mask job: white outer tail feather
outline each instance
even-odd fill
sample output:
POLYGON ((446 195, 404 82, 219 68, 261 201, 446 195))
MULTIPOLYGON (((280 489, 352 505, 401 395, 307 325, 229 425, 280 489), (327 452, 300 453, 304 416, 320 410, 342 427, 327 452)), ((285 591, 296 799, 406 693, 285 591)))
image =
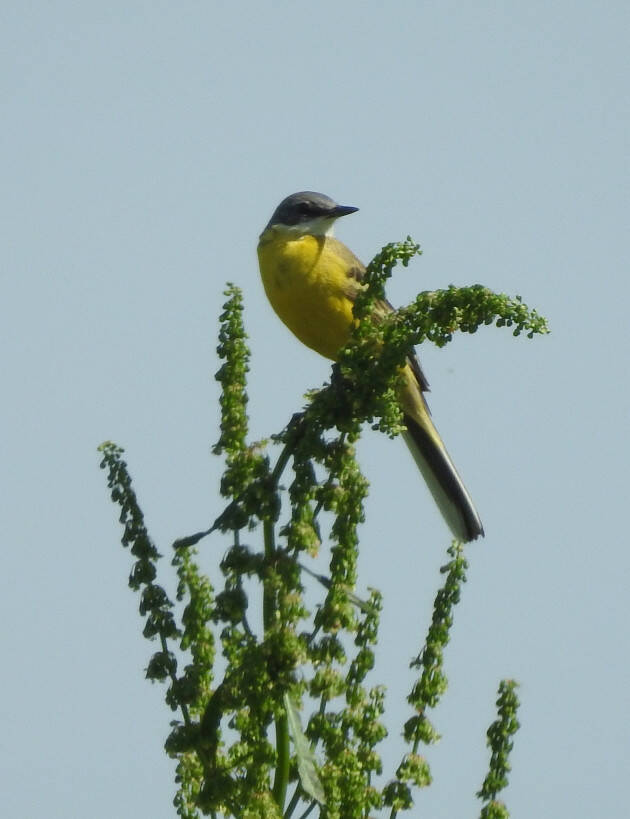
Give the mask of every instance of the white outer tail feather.
MULTIPOLYGON (((434 448, 434 454, 438 459, 440 468, 448 477, 454 491, 448 492, 424 454, 420 446, 409 430, 404 430, 402 435, 445 521, 456 539, 462 542, 468 542, 484 534, 483 526, 471 498, 462 481, 446 449, 433 442, 428 443, 434 448)), ((413 419, 408 419, 413 423, 413 419)))

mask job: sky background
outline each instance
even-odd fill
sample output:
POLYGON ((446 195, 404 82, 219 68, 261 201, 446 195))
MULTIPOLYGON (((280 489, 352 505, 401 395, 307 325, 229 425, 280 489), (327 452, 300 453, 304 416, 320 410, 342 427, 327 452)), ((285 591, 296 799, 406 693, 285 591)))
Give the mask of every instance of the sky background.
MULTIPOLYGON (((258 235, 281 198, 301 188, 322 191, 361 210, 340 224, 337 233, 366 263, 384 243, 414 236, 425 254, 391 281, 389 300, 402 306, 421 290, 478 283, 522 298, 549 318, 552 335, 531 341, 491 327, 457 339, 445 349, 420 349, 434 418, 480 511, 488 536, 467 548, 471 567, 445 660, 451 686, 432 719, 444 739, 426 752, 436 780, 409 815, 439 819, 479 815, 475 794, 487 769, 486 735, 500 678, 518 678, 522 705, 506 801, 513 817, 623 815, 630 771, 630 721, 628 487, 630 389, 628 385, 629 8, 628 2, 272 2, 6 2, 0 11, 1 296, 2 400, 2 643, 5 669, 1 697, 0 787, 4 815, 31 817, 173 817, 173 767, 162 750, 171 717, 160 688, 142 678, 153 646, 142 639, 137 597, 126 586, 131 557, 119 546, 119 527, 95 448, 106 438, 123 445, 150 531, 165 555, 173 538, 201 529, 217 516, 221 462, 209 452, 218 435, 216 333, 226 280, 242 286, 253 356, 249 386, 252 438, 279 432, 309 390, 327 379, 330 364, 293 340, 266 303, 254 256, 258 235)), ((371 485, 363 534, 359 590, 377 585, 386 599, 374 681, 387 683, 390 735, 382 747, 387 778, 404 750, 397 729, 407 717, 408 662, 422 644, 450 538, 403 444, 367 431, 358 454, 371 485)), ((204 565, 211 569, 228 544, 217 536, 202 545, 204 565)))

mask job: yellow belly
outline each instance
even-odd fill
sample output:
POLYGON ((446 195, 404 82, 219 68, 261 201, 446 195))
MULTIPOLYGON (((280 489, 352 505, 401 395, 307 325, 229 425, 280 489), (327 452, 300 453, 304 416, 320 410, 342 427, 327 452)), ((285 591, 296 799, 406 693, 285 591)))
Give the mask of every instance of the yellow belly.
POLYGON ((330 359, 335 359, 339 350, 348 340, 353 319, 352 302, 347 296, 348 288, 347 261, 333 251, 335 244, 323 236, 307 235, 295 238, 275 234, 271 239, 262 238, 258 248, 259 266, 266 294, 274 310, 289 329, 306 345, 330 359))
MULTIPOLYGON (((320 236, 307 235, 295 238, 287 238, 287 234, 264 234, 258 247, 259 266, 266 294, 274 310, 285 324, 303 343, 324 356, 335 360, 339 351, 348 341, 353 320, 352 301, 346 293, 352 292, 353 282, 347 275, 351 266, 362 265, 347 248, 335 240, 320 236)), ((399 388, 399 398, 403 411, 423 427, 432 439, 440 444, 440 438, 431 420, 420 385, 409 363, 403 366, 404 376, 399 388)))

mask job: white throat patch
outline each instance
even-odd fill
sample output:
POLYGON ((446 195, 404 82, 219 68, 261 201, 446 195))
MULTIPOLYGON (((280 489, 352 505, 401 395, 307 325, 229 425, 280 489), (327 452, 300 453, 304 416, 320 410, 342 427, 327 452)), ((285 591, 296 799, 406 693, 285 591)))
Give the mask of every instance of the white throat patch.
POLYGON ((275 224, 271 226, 276 230, 289 233, 295 236, 309 235, 322 236, 334 236, 334 224, 337 217, 324 217, 320 216, 294 225, 275 224))

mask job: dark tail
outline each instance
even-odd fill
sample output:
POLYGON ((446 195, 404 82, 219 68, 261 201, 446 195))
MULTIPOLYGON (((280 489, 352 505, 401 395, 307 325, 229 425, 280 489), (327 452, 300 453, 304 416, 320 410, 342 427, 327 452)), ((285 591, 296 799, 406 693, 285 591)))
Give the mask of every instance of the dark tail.
POLYGON ((412 417, 405 413, 406 430, 403 436, 413 456, 441 513, 456 539, 463 542, 470 541, 484 535, 482 523, 471 499, 441 439, 427 413, 423 426, 412 417))

